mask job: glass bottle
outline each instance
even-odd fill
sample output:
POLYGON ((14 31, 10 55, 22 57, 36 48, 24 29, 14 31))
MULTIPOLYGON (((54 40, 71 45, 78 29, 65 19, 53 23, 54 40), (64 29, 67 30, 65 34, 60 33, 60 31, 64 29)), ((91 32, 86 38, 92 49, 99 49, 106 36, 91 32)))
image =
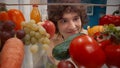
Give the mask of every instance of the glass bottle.
POLYGON ((42 19, 40 12, 38 8, 38 5, 36 4, 34 4, 32 10, 30 14, 30 19, 32 19, 36 21, 37 24, 39 22, 43 20, 42 19))

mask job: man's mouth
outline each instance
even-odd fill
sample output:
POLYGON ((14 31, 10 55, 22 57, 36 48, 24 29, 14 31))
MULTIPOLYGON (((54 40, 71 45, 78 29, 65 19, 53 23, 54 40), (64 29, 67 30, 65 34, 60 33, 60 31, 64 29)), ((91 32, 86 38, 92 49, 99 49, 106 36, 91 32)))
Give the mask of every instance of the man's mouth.
POLYGON ((66 33, 72 34, 75 34, 79 31, 75 30, 74 31, 70 31, 66 33))

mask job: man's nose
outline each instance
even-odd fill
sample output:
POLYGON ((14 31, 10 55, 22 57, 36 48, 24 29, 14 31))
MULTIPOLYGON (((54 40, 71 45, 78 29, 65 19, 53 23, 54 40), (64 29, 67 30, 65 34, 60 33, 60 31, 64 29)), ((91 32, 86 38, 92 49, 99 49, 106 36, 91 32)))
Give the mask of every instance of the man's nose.
POLYGON ((67 26, 71 29, 74 29, 76 26, 75 22, 71 21, 69 22, 69 26, 67 26))

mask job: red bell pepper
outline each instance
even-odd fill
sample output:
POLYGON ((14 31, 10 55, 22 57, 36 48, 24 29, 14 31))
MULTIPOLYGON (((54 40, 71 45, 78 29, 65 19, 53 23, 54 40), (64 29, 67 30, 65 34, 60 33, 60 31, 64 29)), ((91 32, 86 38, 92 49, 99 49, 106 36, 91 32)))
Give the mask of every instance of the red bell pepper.
POLYGON ((114 15, 105 15, 99 19, 99 25, 112 24, 114 24, 116 26, 120 26, 120 16, 114 15))
POLYGON ((7 11, 8 15, 12 21, 16 24, 16 28, 14 29, 18 30, 21 29, 21 25, 22 21, 25 21, 25 19, 21 11, 16 9, 11 9, 7 11))
POLYGON ((1 11, 0 14, 0 21, 4 21, 2 22, 9 20, 13 21, 16 25, 15 29, 17 30, 21 29, 21 22, 24 21, 25 21, 25 19, 21 11, 17 9, 11 9, 7 11, 1 11))

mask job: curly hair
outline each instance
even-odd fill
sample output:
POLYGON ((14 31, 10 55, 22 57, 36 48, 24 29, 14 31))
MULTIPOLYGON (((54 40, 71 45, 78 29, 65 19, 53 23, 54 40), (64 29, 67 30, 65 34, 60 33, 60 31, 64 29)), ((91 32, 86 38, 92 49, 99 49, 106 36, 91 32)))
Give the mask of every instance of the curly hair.
POLYGON ((63 14, 65 13, 69 13, 73 12, 78 14, 80 17, 82 22, 82 26, 87 23, 88 20, 86 19, 88 19, 87 16, 86 10, 86 6, 80 5, 48 5, 48 10, 47 8, 48 14, 48 19, 54 23, 56 27, 56 33, 60 32, 59 31, 57 26, 57 22, 61 19, 62 19, 63 14))

